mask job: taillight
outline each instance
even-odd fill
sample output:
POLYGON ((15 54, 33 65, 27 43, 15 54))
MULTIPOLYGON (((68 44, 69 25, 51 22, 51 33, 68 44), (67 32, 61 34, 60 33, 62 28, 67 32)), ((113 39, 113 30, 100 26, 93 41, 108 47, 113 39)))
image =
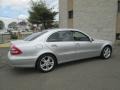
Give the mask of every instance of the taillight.
POLYGON ((10 51, 11 55, 18 55, 22 54, 22 51, 18 48, 16 46, 12 45, 10 51))

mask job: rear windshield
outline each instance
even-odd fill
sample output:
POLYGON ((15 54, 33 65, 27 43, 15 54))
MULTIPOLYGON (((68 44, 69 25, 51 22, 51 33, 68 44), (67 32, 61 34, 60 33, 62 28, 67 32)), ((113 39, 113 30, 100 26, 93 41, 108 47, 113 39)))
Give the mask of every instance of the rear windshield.
POLYGON ((24 41, 30 41, 34 40, 47 32, 48 31, 41 31, 43 32, 35 33, 34 33, 25 38, 24 41))

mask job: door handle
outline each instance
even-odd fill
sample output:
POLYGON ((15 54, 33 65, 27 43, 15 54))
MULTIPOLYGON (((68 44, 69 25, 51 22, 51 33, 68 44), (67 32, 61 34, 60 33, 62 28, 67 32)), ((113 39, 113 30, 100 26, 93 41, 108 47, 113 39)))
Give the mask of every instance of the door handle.
POLYGON ((78 43, 76 43, 76 46, 80 46, 80 44, 78 43))
POLYGON ((51 45, 51 47, 57 47, 57 45, 51 45))

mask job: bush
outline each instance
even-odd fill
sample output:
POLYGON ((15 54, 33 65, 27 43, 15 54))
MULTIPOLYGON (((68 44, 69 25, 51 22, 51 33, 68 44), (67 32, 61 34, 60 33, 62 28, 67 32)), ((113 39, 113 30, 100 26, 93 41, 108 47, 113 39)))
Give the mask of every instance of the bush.
POLYGON ((11 34, 11 39, 18 39, 18 36, 15 34, 11 34))

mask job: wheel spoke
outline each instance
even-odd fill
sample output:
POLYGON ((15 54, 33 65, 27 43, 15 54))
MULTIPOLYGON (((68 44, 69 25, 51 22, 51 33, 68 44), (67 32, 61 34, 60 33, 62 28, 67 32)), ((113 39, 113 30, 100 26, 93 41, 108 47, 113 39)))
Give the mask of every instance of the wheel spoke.
POLYGON ((44 57, 41 61, 41 62, 45 63, 46 61, 44 57))
POLYGON ((52 59, 53 58, 49 57, 48 56, 47 60, 49 63, 51 59, 52 61, 52 59))
POLYGON ((49 65, 46 65, 46 69, 49 70, 50 69, 49 65))
POLYGON ((54 62, 49 62, 49 65, 54 65, 54 62))
POLYGON ((47 64, 41 64, 41 66, 43 69, 46 65, 47 64))

